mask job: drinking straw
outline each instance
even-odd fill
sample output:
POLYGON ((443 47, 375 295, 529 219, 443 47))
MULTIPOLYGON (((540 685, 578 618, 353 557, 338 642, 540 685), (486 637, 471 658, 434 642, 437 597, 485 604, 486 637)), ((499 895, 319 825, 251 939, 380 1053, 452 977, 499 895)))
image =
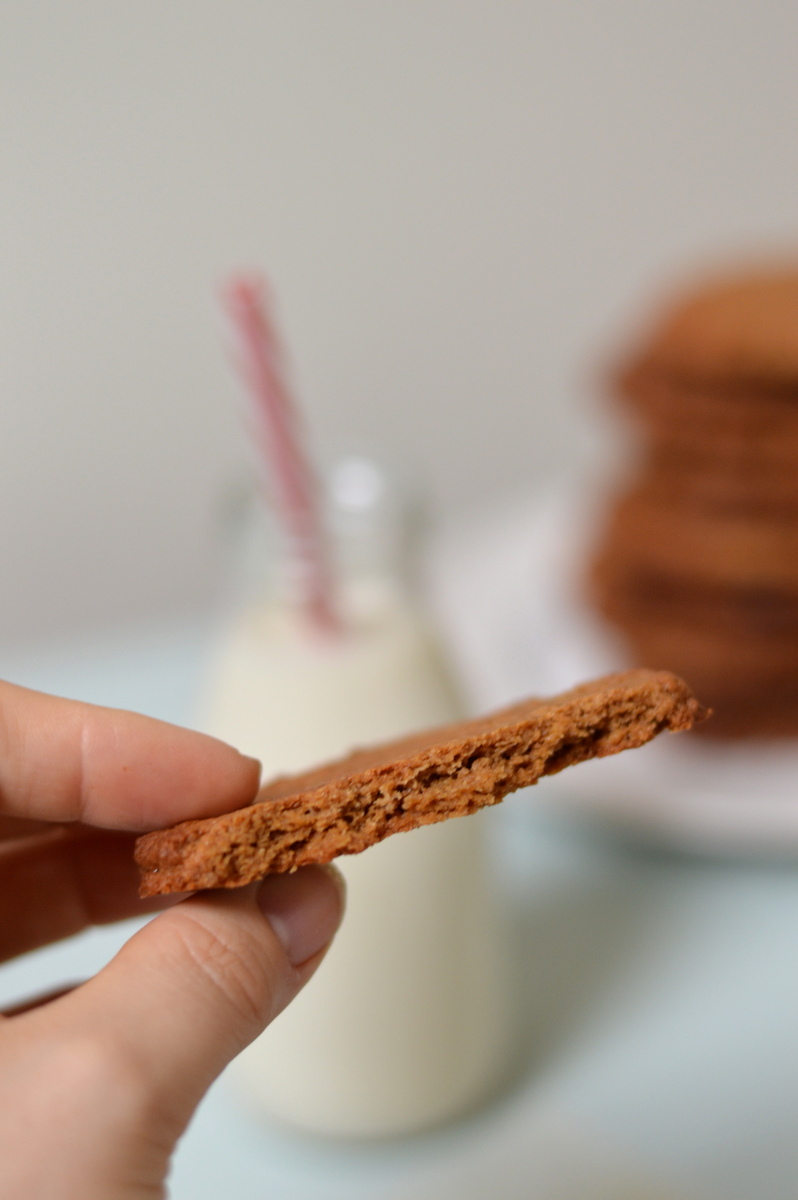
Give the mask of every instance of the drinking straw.
POLYGON ((270 477, 276 508, 287 535, 299 590, 298 601, 312 629, 327 636, 339 633, 342 625, 335 604, 335 585, 321 509, 317 479, 305 447, 299 406, 287 382, 283 349, 270 308, 265 282, 255 275, 232 277, 221 293, 238 343, 241 370, 252 401, 254 434, 261 458, 270 477))

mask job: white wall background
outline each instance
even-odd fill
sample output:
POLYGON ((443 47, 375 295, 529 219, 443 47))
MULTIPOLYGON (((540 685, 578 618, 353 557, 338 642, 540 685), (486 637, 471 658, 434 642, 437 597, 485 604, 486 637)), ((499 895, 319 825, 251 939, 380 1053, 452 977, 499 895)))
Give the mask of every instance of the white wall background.
POLYGON ((0 305, 0 640, 9 640, 206 603, 215 583, 215 509, 244 458, 230 373, 221 351, 213 288, 231 266, 258 264, 273 277, 317 447, 381 446, 432 478, 438 503, 451 511, 566 466, 584 417, 589 373, 643 297, 676 266, 744 247, 794 246, 798 237, 798 5, 786 0, 364 0, 6 0, 0 6, 1 250, 0 305))

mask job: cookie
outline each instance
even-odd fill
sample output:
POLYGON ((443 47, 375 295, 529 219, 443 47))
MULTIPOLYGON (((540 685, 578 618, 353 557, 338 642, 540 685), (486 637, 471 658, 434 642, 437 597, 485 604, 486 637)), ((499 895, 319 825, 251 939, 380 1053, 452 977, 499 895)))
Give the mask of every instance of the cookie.
POLYGON ((711 379, 674 373, 653 361, 648 353, 623 365, 612 377, 612 393, 623 401, 626 408, 637 414, 645 424, 672 426, 686 424, 693 430, 715 431, 725 427, 733 427, 747 433, 772 430, 795 431, 798 426, 798 381, 756 380, 736 378, 711 379))
POLYGON ((779 520, 750 513, 712 511, 687 504, 675 498, 670 503, 639 485, 630 489, 616 502, 605 531, 604 553, 634 561, 640 568, 702 582, 709 586, 764 589, 798 596, 798 522, 790 519, 779 520))
POLYGON ((653 444, 669 451, 673 459, 679 456, 701 463, 709 474, 717 468, 729 474, 766 474, 773 470, 795 478, 795 464, 798 459, 798 386, 765 386, 730 381, 720 384, 699 380, 673 378, 639 364, 621 373, 616 382, 617 393, 633 416, 646 446, 653 444))
POLYGON ((730 425, 721 425, 711 429, 691 429, 684 421, 650 427, 644 440, 644 446, 656 445, 661 453, 699 464, 708 472, 720 471, 728 475, 759 475, 773 471, 783 477, 794 476, 798 453, 798 423, 793 430, 780 429, 765 431, 753 429, 738 429, 730 425))
POLYGON ((625 623, 622 632, 632 659, 666 667, 684 676, 712 709, 712 720, 698 730, 703 737, 778 737, 798 735, 798 657, 796 653, 778 658, 778 645, 772 645, 773 654, 767 661, 761 656, 762 644, 755 640, 734 639, 708 631, 642 621, 625 623))
POLYGON ((735 588, 707 585, 698 580, 660 572, 638 563, 628 556, 606 554, 594 564, 590 585, 591 594, 602 612, 620 625, 645 621, 698 629, 705 628, 732 638, 738 637, 760 639, 761 653, 767 658, 771 642, 775 647, 775 655, 788 659, 790 645, 795 644, 796 652, 790 657, 798 664, 798 596, 761 588, 735 588))
POLYGON ((311 863, 327 863, 339 855, 358 853, 390 835, 456 816, 465 816, 570 765, 642 745, 664 729, 685 730, 708 715, 682 680, 668 673, 635 670, 600 679, 549 699, 532 699, 484 718, 447 726, 354 753, 341 760, 297 776, 278 779, 264 787, 253 806, 214 818, 190 821, 142 836, 136 844, 142 896, 244 885, 271 872, 286 872, 311 863))
POLYGON ((700 736, 718 740, 752 738, 760 739, 793 738, 798 734, 798 695, 794 692, 789 696, 771 696, 767 694, 747 693, 733 698, 721 697, 718 702, 719 706, 713 713, 713 720, 699 730, 700 736))
POLYGON ((777 520, 798 520, 798 456, 789 462, 752 453, 750 444, 741 439, 736 455, 723 455, 713 440, 687 442, 676 447, 673 440, 651 439, 644 456, 639 476, 645 479, 648 492, 670 504, 686 504, 722 512, 755 514, 758 518, 772 516, 777 520))
POLYGON ((718 696, 761 689, 771 692, 798 685, 798 638, 787 639, 777 636, 735 634, 706 625, 670 622, 658 616, 634 615, 624 610, 622 617, 608 601, 604 613, 620 632, 632 651, 633 661, 649 663, 654 668, 672 671, 686 679, 715 709, 718 696))
POLYGON ((713 380, 742 379, 772 382, 798 381, 798 263, 785 267, 748 271, 715 279, 690 291, 671 302, 657 320, 646 347, 646 361, 675 376, 713 380))
POLYGON ((636 420, 639 446, 636 476, 611 506, 601 544, 586 575, 592 603, 625 639, 633 661, 678 672, 700 691, 716 712, 709 734, 798 734, 798 262, 711 280, 676 299, 661 313, 646 341, 612 378, 612 391, 636 420))

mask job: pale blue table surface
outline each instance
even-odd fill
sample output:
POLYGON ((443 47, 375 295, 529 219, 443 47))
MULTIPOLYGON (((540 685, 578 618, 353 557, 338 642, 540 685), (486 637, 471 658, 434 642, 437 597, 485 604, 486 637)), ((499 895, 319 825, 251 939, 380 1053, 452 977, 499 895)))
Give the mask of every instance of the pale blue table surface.
MULTIPOLYGON (((620 842, 608 834, 547 811, 544 786, 513 798, 495 812, 496 843, 516 937, 524 1045, 519 1044, 519 1077, 499 1100, 461 1125, 395 1146, 336 1147, 261 1128, 242 1111, 222 1080, 212 1089, 177 1153, 171 1185, 174 1200, 206 1200, 236 1196, 298 1200, 507 1197, 548 1200, 611 1200, 678 1197, 732 1200, 787 1200, 798 1195, 798 870, 791 862, 763 864, 680 857, 620 842)), ((208 622, 187 620, 50 645, 0 651, 0 676, 29 686, 189 724, 210 635, 208 622)), ((0 968, 0 1002, 5 1003, 99 969, 129 932, 128 926, 95 930, 0 968)))

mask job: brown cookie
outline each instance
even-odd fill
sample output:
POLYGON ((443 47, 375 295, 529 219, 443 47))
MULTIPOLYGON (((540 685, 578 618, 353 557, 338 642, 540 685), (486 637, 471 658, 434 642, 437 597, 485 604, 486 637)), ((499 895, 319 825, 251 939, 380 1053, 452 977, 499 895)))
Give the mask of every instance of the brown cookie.
POLYGON ((798 639, 785 639, 779 636, 738 635, 703 624, 671 623, 644 615, 633 616, 625 611, 622 617, 608 607, 606 615, 620 631, 630 647, 632 660, 672 671, 684 677, 715 709, 719 695, 732 695, 741 692, 768 692, 798 690, 798 639))
POLYGON ((628 556, 605 554, 594 566, 589 586, 593 599, 604 614, 619 624, 646 622, 695 629, 705 628, 730 638, 756 639, 763 657, 769 657, 768 647, 773 643, 777 657, 790 658, 790 644, 796 648, 791 658, 798 668, 798 595, 758 588, 735 588, 707 585, 698 580, 657 571, 640 564, 628 556))
POLYGON ((684 503, 681 498, 666 502, 662 496, 652 495, 645 485, 636 485, 620 497, 611 513, 605 533, 603 555, 636 563, 640 569, 702 582, 706 585, 745 589, 756 588, 798 596, 798 522, 792 519, 775 519, 772 514, 742 513, 713 511, 684 503))
POLYGON ((637 670, 609 676, 550 699, 533 699, 481 719, 447 726, 365 750, 302 775, 278 779, 263 788, 255 805, 212 819, 194 820, 140 837, 136 847, 143 896, 242 885, 272 872, 290 871, 307 864, 328 862, 340 855, 358 853, 390 835, 456 816, 465 816, 574 763, 642 745, 664 729, 688 729, 707 715, 683 681, 668 673, 637 670))
POLYGON ((644 456, 640 477, 645 479, 648 492, 670 504, 680 503, 728 513, 752 513, 759 517, 772 515, 775 520, 798 520, 798 455, 788 463, 778 458, 754 457, 749 443, 742 441, 737 457, 719 454, 716 443, 710 439, 683 444, 677 448, 672 439, 652 439, 644 456))
POLYGON ((653 448, 673 465, 682 462, 711 477, 717 474, 743 484, 750 478, 758 478, 767 486, 768 475, 776 473, 782 492, 795 478, 795 465, 798 460, 798 385, 766 386, 728 380, 724 384, 669 376, 640 364, 623 373, 617 382, 618 392, 634 415, 648 453, 653 448))
POLYGON ((773 269, 763 268, 709 281, 672 302, 658 319, 647 344, 646 359, 661 370, 690 378, 774 381, 798 381, 798 267, 792 265, 773 269))
POLYGON ((778 473, 782 480, 788 477, 795 477, 795 465, 798 460, 798 423, 791 430, 779 429, 771 430, 739 429, 731 425, 720 425, 715 428, 691 428, 684 422, 675 421, 652 427, 644 440, 644 446, 657 446, 659 454, 669 454, 674 461, 680 459, 710 472, 719 472, 726 476, 752 477, 761 476, 770 472, 778 473))
POLYGON ((591 598, 603 615, 625 636, 633 660, 677 671, 697 687, 716 711, 710 734, 798 733, 798 264, 712 280, 677 299, 659 316, 644 345, 613 379, 613 390, 637 420, 640 445, 636 477, 612 506, 601 543, 587 577, 591 598))
POLYGON ((713 635, 705 628, 694 630, 669 626, 639 623, 624 626, 623 633, 633 660, 660 664, 683 675, 712 708, 712 720, 698 730, 704 737, 777 737, 798 735, 798 672, 795 652, 785 660, 763 661, 759 656, 760 644, 713 635))
POLYGON ((794 737, 798 734, 798 695, 794 692, 787 696, 774 697, 766 693, 747 693, 732 697, 721 696, 718 700, 718 708, 713 710, 713 720, 699 730, 700 736, 715 739, 732 739, 749 738, 764 739, 794 737))
POLYGON ((709 379, 674 373, 651 361, 647 355, 623 366, 613 379, 612 390, 639 419, 645 427, 650 429, 685 427, 692 434, 706 433, 709 437, 724 430, 732 430, 747 437, 770 435, 798 437, 798 381, 766 381, 737 378, 709 379))

